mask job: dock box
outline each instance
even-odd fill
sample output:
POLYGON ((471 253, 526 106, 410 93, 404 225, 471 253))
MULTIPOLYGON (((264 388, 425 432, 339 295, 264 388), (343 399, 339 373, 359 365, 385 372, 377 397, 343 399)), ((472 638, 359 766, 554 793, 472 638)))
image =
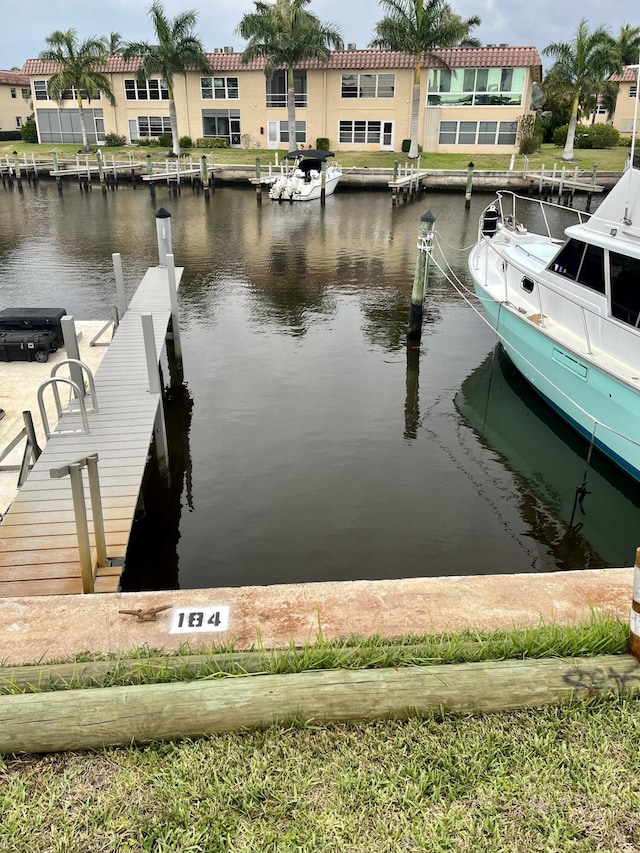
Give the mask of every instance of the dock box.
POLYGON ((0 311, 0 332, 21 331, 31 331, 35 332, 44 331, 53 331, 59 348, 64 346, 64 342, 61 324, 61 318, 66 315, 66 310, 62 308, 21 308, 7 308, 0 311))
POLYGON ((30 332, 9 331, 5 332, 0 331, 0 361, 10 362, 15 361, 33 361, 44 362, 48 361, 50 353, 57 351, 58 345, 54 331, 30 332))

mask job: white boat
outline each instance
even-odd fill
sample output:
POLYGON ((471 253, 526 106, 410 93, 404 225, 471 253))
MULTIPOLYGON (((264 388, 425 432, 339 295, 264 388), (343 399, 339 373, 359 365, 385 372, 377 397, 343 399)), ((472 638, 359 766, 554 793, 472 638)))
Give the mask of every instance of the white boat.
POLYGON ((269 197, 274 200, 283 201, 307 201, 321 198, 323 187, 325 196, 331 195, 335 190, 342 176, 342 167, 337 163, 333 162, 329 163, 326 159, 334 156, 333 152, 309 149, 290 152, 284 158, 291 161, 291 167, 287 166, 280 175, 272 182, 269 192, 269 197))
MULTIPOLYGON (((477 294, 508 356, 533 387, 572 427, 634 479, 640 482, 640 169, 632 150, 628 168, 592 216, 499 191, 497 201, 482 212, 477 243, 469 255, 469 267, 477 294), (563 240, 552 236, 553 225, 572 213, 576 222, 565 228, 563 240)), ((535 457, 536 447, 532 443, 531 454, 535 457)))

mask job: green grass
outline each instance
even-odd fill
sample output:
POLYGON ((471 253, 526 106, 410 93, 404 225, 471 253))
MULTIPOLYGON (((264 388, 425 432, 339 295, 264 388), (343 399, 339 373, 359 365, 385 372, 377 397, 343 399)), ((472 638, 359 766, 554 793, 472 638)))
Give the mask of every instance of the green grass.
MULTIPOLYGON (((15 853, 139 853, 223 853, 317 853, 362 853, 399 851, 493 853, 632 851, 640 849, 640 702, 623 696, 536 710, 480 717, 412 717, 403 721, 318 726, 299 720, 262 731, 240 732, 190 740, 78 753, 0 758, 0 850, 15 853)), ((512 658, 614 654, 627 650, 628 626, 594 613, 587 624, 564 627, 542 624, 534 629, 390 639, 351 637, 338 643, 324 640, 278 653, 256 647, 268 671, 286 672, 340 666, 388 666, 512 658)), ((143 668, 158 657, 157 650, 139 649, 117 659, 84 653, 77 662, 140 662, 143 668)), ((231 647, 183 648, 171 660, 187 659, 194 653, 222 657, 233 654, 231 647)))
POLYGON ((85 853, 141 851, 195 853, 218 851, 369 853, 376 851, 527 853, 534 851, 634 851, 640 848, 640 778, 639 769, 640 705, 625 698, 580 705, 478 718, 436 720, 415 718, 402 722, 315 727, 302 724, 166 744, 0 761, 0 849, 17 853, 85 853))
MULTIPOLYGON (((487 154, 476 152, 472 154, 422 154, 421 163, 424 168, 450 170, 465 170, 472 159, 477 170, 509 170, 511 154, 487 154)), ((575 150, 575 158, 570 167, 578 166, 582 170, 591 170, 596 163, 599 169, 607 171, 622 171, 630 149, 622 147, 601 150, 575 150)), ((204 154, 212 154, 215 164, 254 165, 258 155, 263 165, 274 161, 275 152, 263 149, 191 149, 184 154, 197 159, 204 154)), ((356 152, 337 152, 336 158, 344 167, 393 168, 396 159, 401 165, 407 161, 406 155, 398 152, 356 152)), ((126 159, 131 150, 137 160, 142 160, 150 153, 154 160, 164 160, 168 150, 151 147, 128 146, 121 148, 101 148, 102 152, 109 161, 112 155, 119 159, 126 159)), ((49 157, 52 145, 38 145, 19 142, 0 143, 0 157, 11 156, 13 151, 42 159, 49 157)), ((530 168, 536 169, 544 164, 546 168, 552 168, 555 161, 561 166, 562 149, 546 143, 538 153, 529 157, 530 168)), ((55 145, 60 158, 76 157, 80 145, 55 145)), ((517 155, 515 165, 516 170, 523 169, 524 157, 517 155)), ((280 158, 287 152, 283 148, 279 153, 280 158)))
POLYGON ((629 629, 628 624, 594 613, 588 622, 567 626, 541 624, 536 628, 487 632, 466 631, 441 635, 407 636, 392 639, 377 637, 354 637, 333 641, 325 640, 320 632, 315 642, 283 649, 264 649, 259 645, 249 652, 235 652, 231 645, 202 648, 183 647, 176 655, 165 655, 146 646, 126 654, 106 657, 83 652, 72 661, 60 662, 58 666, 16 668, 0 666, 0 693, 16 693, 147 683, 162 683, 207 678, 236 677, 253 674, 279 674, 318 670, 421 666, 515 659, 536 659, 548 657, 579 657, 625 653, 628 647, 629 629))

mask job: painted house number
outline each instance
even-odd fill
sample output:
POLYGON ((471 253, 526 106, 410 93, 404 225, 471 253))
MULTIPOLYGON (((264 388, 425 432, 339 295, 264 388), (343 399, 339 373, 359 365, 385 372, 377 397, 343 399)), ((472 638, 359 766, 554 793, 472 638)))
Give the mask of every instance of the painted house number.
POLYGON ((229 615, 229 606, 211 606, 196 608, 182 608, 174 610, 171 626, 170 633, 181 633, 204 632, 226 631, 228 627, 229 615))

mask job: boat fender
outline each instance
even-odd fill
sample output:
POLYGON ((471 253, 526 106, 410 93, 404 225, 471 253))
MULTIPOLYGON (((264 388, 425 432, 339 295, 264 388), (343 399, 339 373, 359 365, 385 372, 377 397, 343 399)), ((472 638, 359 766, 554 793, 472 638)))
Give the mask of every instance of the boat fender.
POLYGON ((491 237, 496 233, 498 223, 500 219, 500 214, 493 204, 485 210, 482 222, 482 234, 491 237))

